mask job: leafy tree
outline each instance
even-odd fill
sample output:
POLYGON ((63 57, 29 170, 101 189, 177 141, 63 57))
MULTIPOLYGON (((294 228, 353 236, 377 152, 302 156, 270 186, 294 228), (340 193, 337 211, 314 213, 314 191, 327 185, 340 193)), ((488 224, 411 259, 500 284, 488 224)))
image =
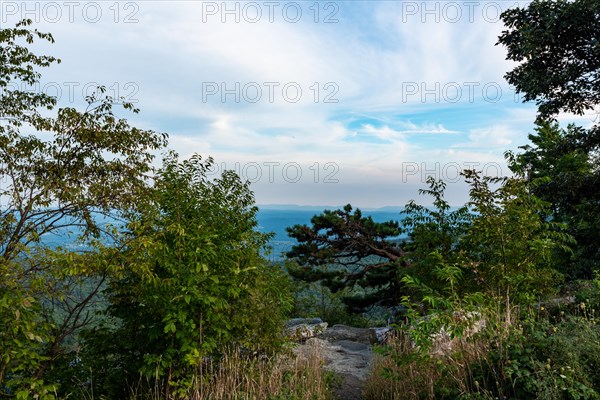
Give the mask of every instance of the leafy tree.
POLYGON ((431 209, 417 203, 413 200, 409 201, 403 211, 404 218, 402 224, 408 232, 409 240, 404 244, 407 251, 407 258, 413 267, 409 272, 413 276, 433 287, 441 289, 437 277, 440 257, 447 263, 457 263, 462 258, 458 246, 459 240, 466 232, 469 227, 473 216, 466 205, 453 210, 444 197, 446 185, 442 180, 436 180, 430 176, 427 180, 430 189, 419 189, 419 194, 433 197, 433 208, 431 209))
POLYGON ((546 183, 537 185, 534 194, 552 204, 551 217, 555 220, 567 223, 569 231, 578 241, 578 245, 572 257, 564 257, 566 274, 572 278, 591 278, 593 271, 599 269, 600 247, 596 239, 599 233, 600 211, 600 192, 596 189, 600 181, 600 172, 598 158, 600 147, 600 126, 597 121, 591 128, 586 129, 572 125, 562 130, 551 120, 560 112, 582 113, 600 105, 600 4, 594 0, 534 0, 525 7, 518 7, 505 11, 501 16, 507 28, 499 37, 499 43, 508 48, 507 59, 518 62, 517 66, 505 75, 508 82, 514 85, 517 91, 524 94, 524 101, 535 100, 539 108, 538 126, 535 134, 529 136, 533 145, 524 147, 525 152, 517 157, 511 167, 514 171, 528 169, 532 179, 547 179, 546 183))
POLYGON ((521 63, 505 75, 508 82, 514 85, 518 93, 524 93, 524 101, 536 100, 540 114, 544 118, 550 117, 563 110, 579 114, 600 104, 600 4, 595 0, 534 0, 525 7, 512 8, 504 11, 501 17, 507 28, 499 37, 499 43, 507 48, 507 59, 521 63))
POLYGON ((529 175, 532 193, 550 204, 549 215, 554 221, 567 224, 567 231, 578 241, 573 253, 555 254, 562 260, 561 271, 571 278, 592 278, 594 270, 600 270, 600 244, 597 239, 600 232, 600 194, 597 189, 600 184, 597 155, 591 152, 589 148, 580 145, 579 138, 586 134, 586 130, 570 124, 566 129, 561 129, 557 123, 544 122, 537 125, 535 133, 528 136, 533 145, 522 146, 523 152, 511 157, 509 165, 514 172, 529 175))
POLYGON ((213 162, 210 158, 204 162, 198 155, 180 162, 176 153, 169 153, 157 174, 152 201, 139 215, 132 217, 127 237, 126 257, 128 267, 122 278, 111 281, 107 292, 111 303, 108 312, 116 323, 91 330, 86 336, 88 349, 79 370, 84 372, 90 368, 95 372, 94 393, 104 393, 113 398, 124 398, 142 375, 165 390, 164 396, 184 397, 201 376, 202 363, 210 357, 218 356, 227 347, 236 345, 254 351, 271 351, 281 345, 284 314, 292 307, 285 276, 279 267, 267 265, 260 252, 266 246, 269 236, 255 230, 257 225, 253 194, 233 171, 226 171, 220 178, 210 181, 206 174, 213 162))
MULTIPOLYGON (((505 178, 482 177, 474 171, 464 171, 465 178, 470 187, 470 203, 453 211, 444 198, 445 183, 428 178, 429 188, 419 192, 433 197, 433 210, 409 201, 403 212, 402 229, 398 223, 386 223, 386 227, 393 226, 395 237, 403 228, 408 234, 408 240, 396 243, 383 235, 367 235, 366 226, 381 227, 357 213, 351 216, 349 205, 344 211, 328 212, 312 218, 313 227, 296 226, 288 230, 299 242, 287 256, 295 257, 301 266, 291 273, 302 280, 322 281, 325 286, 340 290, 345 287, 356 290, 356 285, 373 295, 368 304, 397 305, 408 295, 418 294, 418 287, 427 288, 433 299, 443 299, 448 285, 446 277, 461 285, 451 285, 454 300, 468 293, 482 291, 493 297, 505 299, 508 309, 512 301, 527 302, 549 293, 560 278, 554 256, 558 250, 568 252, 573 241, 560 223, 546 220, 549 212, 549 204, 530 193, 530 185, 523 177, 505 178), (368 258, 391 246, 397 253, 397 257, 378 262, 368 258), (382 281, 368 279, 372 270, 379 270, 382 281), (366 256, 360 259, 351 252, 354 248, 357 254, 366 256), (364 277, 362 281, 352 279, 357 276, 364 277)), ((362 300, 367 297, 359 292, 362 300)))
MULTIPOLYGON (((510 177, 498 178, 486 177, 475 171, 462 172, 469 186, 468 216, 446 232, 457 232, 452 241, 434 240, 432 245, 422 247, 425 263, 418 263, 401 279, 409 290, 402 302, 407 307, 405 324, 399 325, 397 338, 381 350, 388 360, 383 366, 384 378, 392 381, 387 385, 379 385, 386 388, 396 386, 395 395, 417 398, 534 398, 597 398, 595 358, 588 357, 598 334, 592 319, 565 317, 566 326, 555 319, 549 319, 543 306, 536 309, 532 305, 553 292, 561 277, 557 270, 561 260, 555 258, 556 250, 567 252, 574 242, 561 223, 547 219, 551 204, 533 195, 537 185, 548 181, 543 179, 525 179, 525 169, 510 177), (428 271, 427 278, 422 278, 421 268, 428 271), (537 313, 540 323, 530 316, 537 313), (569 348, 564 343, 576 343, 569 348)), ((436 218, 424 219, 417 212, 416 219, 430 224, 422 224, 424 245, 441 233, 444 220, 434 211, 426 211, 425 215, 433 214, 436 218)), ((438 209, 444 209, 443 184, 431 180, 427 193, 433 195, 438 209)), ((590 307, 582 303, 577 308, 584 313, 590 307)))
MULTIPOLYGON (((510 309, 511 299, 519 303, 527 303, 551 292, 560 275, 555 271, 558 264, 554 258, 555 250, 560 249, 568 253, 573 240, 559 223, 546 220, 549 204, 530 193, 528 184, 521 176, 499 178, 482 176, 475 170, 466 170, 462 173, 470 187, 469 195, 470 201, 463 207, 454 211, 446 218, 442 218, 440 213, 429 211, 436 219, 423 219, 420 225, 415 225, 412 244, 414 257, 419 261, 403 280, 408 285, 428 294, 425 303, 435 308, 444 303, 456 305, 471 293, 481 292, 495 298, 502 298, 510 309)), ((443 183, 430 179, 431 189, 420 192, 433 195, 439 210, 449 209, 443 198, 443 183)), ((419 213, 416 217, 407 217, 408 224, 415 220, 422 220, 419 213)))
POLYGON ((430 254, 436 250, 447 256, 452 253, 460 235, 468 224, 469 216, 467 208, 452 210, 443 197, 445 184, 430 177, 427 181, 430 189, 420 190, 420 194, 433 196, 434 209, 429 209, 411 200, 400 214, 403 218, 401 222, 391 221, 376 224, 371 217, 364 217, 358 208, 353 214, 350 204, 342 210, 327 211, 312 218, 312 227, 297 225, 288 229, 288 234, 299 242, 287 255, 300 265, 296 268, 289 268, 293 277, 310 282, 320 282, 334 292, 345 290, 350 292, 342 299, 351 312, 361 312, 374 305, 397 306, 408 290, 401 281, 402 276, 409 271, 424 280, 431 281, 432 265, 430 254), (408 233, 408 240, 398 238, 404 233, 408 233))
MULTIPOLYGON (((94 303, 106 276, 120 269, 115 250, 104 245, 114 232, 97 215, 111 216, 137 207, 148 191, 147 176, 151 171, 152 153, 166 144, 166 135, 136 128, 114 115, 112 106, 121 100, 103 96, 104 88, 100 87, 97 93, 87 99, 88 107, 83 111, 65 107, 52 114, 57 100, 45 94, 19 90, 22 83, 32 86, 39 82, 40 75, 37 69, 59 61, 52 57, 35 55, 26 47, 38 39, 53 42, 52 36, 29 28, 31 21, 23 21, 14 28, 0 29, 0 176, 3 182, 0 192, 2 207, 0 211, 0 387, 0 395, 26 397, 31 393, 49 399, 56 386, 45 384, 43 379, 50 364, 65 351, 64 342, 90 321, 90 308, 94 303), (58 246, 49 246, 47 239, 55 235, 66 235, 70 230, 72 239, 88 245, 85 254, 58 246)), ((130 104, 121 102, 123 108, 137 112, 130 104)))
POLYGON ((461 238, 460 246, 464 251, 475 280, 480 290, 498 298, 503 298, 506 303, 506 309, 510 312, 511 302, 527 304, 552 291, 560 276, 556 270, 557 264, 554 258, 556 249, 569 252, 574 241, 561 224, 546 219, 549 204, 530 193, 526 181, 520 176, 506 178, 482 177, 474 171, 468 170, 463 173, 470 186, 470 199, 469 206, 475 216, 465 236, 461 238), (500 186, 494 189, 495 184, 500 186))

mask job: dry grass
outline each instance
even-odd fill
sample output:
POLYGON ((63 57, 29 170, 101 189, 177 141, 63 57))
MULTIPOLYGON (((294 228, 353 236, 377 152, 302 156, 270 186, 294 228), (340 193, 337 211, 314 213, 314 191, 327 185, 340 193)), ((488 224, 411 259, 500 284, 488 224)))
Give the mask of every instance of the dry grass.
POLYGON ((430 399, 436 398, 440 387, 450 387, 461 393, 470 393, 470 387, 473 383, 472 376, 469 366, 473 363, 484 362, 487 353, 485 343, 472 341, 460 343, 452 353, 444 356, 422 356, 417 354, 414 349, 408 349, 404 339, 396 339, 396 343, 390 345, 395 347, 395 351, 404 351, 404 362, 396 363, 395 358, 388 355, 378 355, 374 357, 372 370, 365 386, 365 399, 370 400, 430 399))
POLYGON ((411 344, 409 339, 403 336, 398 336, 389 341, 386 354, 376 354, 373 359, 371 372, 365 384, 364 391, 364 399, 375 400, 420 399, 434 397, 433 386, 439 378, 440 374, 435 367, 434 363, 426 362, 416 357, 415 351, 411 344), (400 365, 395 361, 399 359, 406 360, 400 365), (411 360, 414 355, 415 359, 411 360))
POLYGON ((325 400, 331 398, 331 375, 324 371, 322 356, 318 348, 314 347, 306 354, 302 356, 297 356, 290 351, 286 354, 270 357, 263 356, 253 357, 246 357, 238 350, 229 351, 218 363, 212 362, 206 363, 193 381, 191 389, 176 394, 176 388, 163 388, 155 387, 151 390, 147 390, 147 385, 140 385, 132 391, 131 399, 137 399, 160 400, 164 399, 215 400, 247 400, 254 399, 281 400, 325 400))
MULTIPOLYGON (((510 316, 498 314, 493 318, 488 317, 486 330, 480 334, 467 337, 452 339, 450 350, 438 351, 420 351, 414 347, 406 332, 402 333, 390 340, 383 353, 374 356, 371 372, 365 386, 365 400, 433 399, 439 397, 453 398, 458 395, 478 392, 480 398, 489 398, 488 392, 474 377, 473 367, 495 371, 495 366, 490 364, 489 353, 491 345, 502 347, 509 328, 514 322, 510 320, 510 316), (451 394, 444 392, 445 388, 451 390, 451 394)), ((435 340, 433 350, 435 350, 435 340)))

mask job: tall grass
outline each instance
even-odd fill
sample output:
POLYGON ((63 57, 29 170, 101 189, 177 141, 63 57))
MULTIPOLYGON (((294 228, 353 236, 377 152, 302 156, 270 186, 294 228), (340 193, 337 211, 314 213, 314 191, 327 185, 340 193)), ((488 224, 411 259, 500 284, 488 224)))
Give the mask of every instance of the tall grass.
POLYGON ((169 400, 174 399, 205 400, 244 400, 249 399, 284 400, 327 400, 331 398, 331 374, 323 370, 323 357, 318 347, 314 346, 304 355, 296 355, 291 351, 271 357, 263 356, 248 356, 238 349, 229 350, 220 360, 206 362, 199 370, 192 383, 191 388, 183 392, 167 385, 149 384, 148 380, 141 381, 132 388, 130 400, 169 400))
POLYGON ((487 312, 486 330, 469 337, 454 337, 449 351, 438 352, 428 348, 416 348, 408 330, 401 331, 374 359, 371 373, 365 385, 364 400, 439 399, 457 399, 537 398, 551 400, 574 399, 600 399, 600 325, 589 303, 583 302, 570 306, 556 306, 552 311, 543 306, 533 307, 519 312, 515 309, 509 313, 487 312))
MULTIPOLYGON (((365 386, 365 400, 374 400, 427 399, 467 397, 472 393, 478 393, 478 399, 494 398, 479 380, 479 370, 491 371, 492 375, 503 375, 490 358, 491 349, 501 350, 505 346, 509 331, 516 321, 517 310, 502 312, 499 307, 486 309, 482 318, 485 323, 473 333, 471 325, 476 321, 465 319, 456 319, 454 328, 464 333, 453 338, 441 335, 436 331, 426 331, 430 344, 423 348, 416 347, 411 334, 415 333, 412 327, 397 331, 380 353, 375 355, 372 369, 365 386)), ((501 382, 505 377, 497 376, 492 380, 501 382)))
POLYGON ((408 335, 400 334, 388 342, 388 348, 386 354, 375 354, 373 361, 373 367, 365 385, 364 398, 370 400, 429 399, 438 398, 440 394, 440 388, 446 385, 452 388, 453 392, 468 393, 473 382, 470 366, 474 364, 486 362, 487 352, 487 342, 480 340, 461 340, 453 343, 453 352, 442 355, 424 355, 414 348, 408 335))

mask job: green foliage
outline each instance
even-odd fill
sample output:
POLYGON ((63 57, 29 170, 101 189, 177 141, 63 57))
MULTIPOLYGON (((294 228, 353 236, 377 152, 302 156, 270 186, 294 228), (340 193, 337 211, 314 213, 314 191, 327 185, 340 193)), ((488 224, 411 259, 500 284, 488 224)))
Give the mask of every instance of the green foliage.
POLYGON ((359 209, 353 212, 350 204, 343 210, 327 211, 311 219, 312 227, 298 225, 288 229, 289 234, 299 242, 288 255, 300 264, 290 269, 290 275, 307 282, 320 282, 334 293, 348 293, 341 298, 351 313, 362 312, 373 305, 394 306, 399 304, 407 288, 401 281, 403 275, 409 272, 433 285, 432 273, 435 262, 429 255, 436 249, 446 257, 453 255, 457 241, 468 225, 470 216, 466 207, 451 211, 449 205, 443 198, 445 186, 443 182, 428 178, 429 189, 419 192, 434 197, 434 207, 433 211, 411 200, 400 214, 404 217, 401 223, 391 221, 376 224, 370 217, 363 217, 359 209), (397 238, 404 232, 408 232, 410 241, 402 241, 397 238))
POLYGON ((193 384, 203 363, 211 357, 218 356, 226 346, 237 345, 253 351, 269 351, 277 349, 282 342, 283 318, 292 305, 286 278, 277 266, 267 265, 260 253, 269 237, 256 231, 256 209, 252 192, 232 171, 224 172, 220 178, 211 181, 205 176, 212 164, 211 158, 204 162, 198 155, 180 162, 176 154, 169 153, 155 181, 155 200, 137 216, 133 216, 127 241, 127 268, 123 277, 110 283, 108 294, 110 302, 109 315, 116 320, 116 327, 103 326, 86 334, 91 351, 85 356, 82 368, 92 367, 96 374, 94 393, 105 393, 113 397, 123 397, 140 373, 147 379, 156 380, 176 397, 184 396, 193 384), (120 337, 118 344, 113 342, 114 337, 120 337))
POLYGON ((17 284, 6 279, 0 293, 0 315, 2 319, 2 328, 0 332, 0 384, 4 385, 0 388, 4 394, 13 393, 19 398, 28 398, 30 391, 50 399, 50 394, 54 392, 55 386, 45 384, 41 378, 31 378, 47 359, 44 355, 44 341, 50 340, 49 324, 43 324, 39 319, 41 308, 38 302, 20 287, 13 287, 17 284))
POLYGON ((419 291, 427 310, 453 309, 470 294, 483 292, 492 297, 502 298, 509 310, 511 298, 525 304, 551 291, 559 276, 554 268, 553 255, 556 247, 566 251, 573 242, 572 238, 562 231, 562 226, 553 222, 546 221, 547 204, 528 192, 526 181, 518 177, 508 178, 481 177, 476 171, 466 170, 463 175, 470 186, 470 201, 468 205, 445 218, 441 211, 449 209, 443 200, 443 186, 431 180, 429 194, 433 195, 440 211, 433 214, 438 220, 425 219, 418 213, 417 218, 409 216, 409 223, 416 227, 420 242, 413 245, 418 251, 413 253, 420 262, 414 265, 416 274, 427 268, 426 282, 417 275, 409 274, 402 280, 410 287, 419 291), (499 184, 495 190, 491 184, 499 184), (422 244, 430 245, 423 249, 422 244))
MULTIPOLYGON (((413 232, 413 245, 417 250, 415 271, 402 279, 406 285, 421 293, 417 302, 407 295, 409 324, 398 341, 387 349, 384 369, 392 380, 394 390, 384 394, 390 398, 458 398, 481 399, 504 398, 588 399, 599 397, 599 329, 589 302, 580 302, 577 309, 553 315, 547 315, 542 302, 537 304, 538 314, 530 315, 522 311, 555 292, 563 272, 572 278, 590 278, 598 267, 599 251, 598 151, 600 144, 600 130, 597 124, 588 130, 571 125, 562 131, 556 123, 545 122, 560 112, 582 113, 600 104, 600 3, 593 0, 534 0, 526 6, 509 9, 501 16, 507 28, 499 38, 499 43, 508 48, 507 58, 519 64, 504 76, 527 101, 535 100, 539 106, 538 131, 529 137, 533 145, 523 147, 525 152, 516 156, 509 152, 505 154, 516 177, 499 179, 480 176, 473 171, 464 171, 470 187, 469 211, 473 214, 464 230, 456 236, 438 234, 444 231, 440 212, 413 232), (486 320, 485 332, 466 338, 463 317, 475 311, 486 320), (452 350, 439 352, 437 339, 443 332, 453 345, 452 350)), ((598 298, 595 283, 588 282, 577 298, 589 298, 594 304, 598 298)), ((434 196, 438 209, 443 210, 443 187, 431 186, 429 193, 434 196)))
POLYGON ((409 274, 403 278, 403 282, 415 293, 420 293, 419 301, 415 302, 411 296, 404 296, 403 304, 407 307, 406 322, 398 327, 395 336, 390 339, 386 345, 376 349, 380 356, 375 360, 374 371, 381 376, 371 376, 367 384, 367 399, 415 399, 432 398, 451 399, 458 398, 467 391, 470 385, 468 371, 465 367, 475 360, 480 352, 477 346, 472 345, 482 334, 489 324, 489 316, 490 298, 479 292, 461 294, 460 286, 464 284, 463 270, 456 265, 446 263, 438 250, 434 250, 431 257, 437 261, 432 275, 438 282, 436 290, 409 274))
POLYGON ((469 265, 477 284, 490 294, 503 297, 508 308, 511 298, 521 303, 533 300, 551 292, 555 284, 560 280, 553 257, 556 250, 569 251, 574 242, 571 236, 564 232, 564 225, 545 220, 548 213, 548 204, 529 192, 526 182, 521 177, 503 178, 481 177, 473 171, 465 171, 465 177, 470 186, 470 207, 476 216, 466 234, 461 240, 461 246, 467 254, 469 265), (497 189, 492 189, 491 184, 501 184, 497 189))
POLYGON ((554 256, 561 258, 561 271, 571 279, 592 278, 593 271, 600 269, 600 245, 597 238, 600 233, 600 197, 597 188, 600 184, 600 174, 598 168, 597 152, 598 146, 590 144, 587 140, 588 131, 570 124, 566 129, 561 129, 557 123, 538 123, 535 134, 528 135, 533 145, 522 146, 523 152, 516 155, 509 153, 509 165, 514 172, 529 175, 532 193, 549 203, 548 215, 556 222, 566 223, 567 232, 573 236, 578 243, 574 252, 558 253, 554 256))
POLYGON ((591 128, 585 129, 571 125, 565 130, 560 130, 557 123, 549 123, 560 111, 581 114, 597 106, 600 102, 600 4, 594 0, 534 0, 525 7, 517 7, 506 10, 501 16, 507 28, 499 38, 499 43, 508 48, 507 59, 518 62, 517 66, 504 76, 519 92, 524 94, 524 101, 535 100, 539 108, 538 128, 536 134, 528 136, 534 145, 524 147, 525 152, 517 157, 512 164, 513 170, 528 170, 533 179, 546 179, 545 183, 536 187, 533 193, 552 204, 552 218, 569 224, 569 231, 579 243, 573 255, 562 255, 565 265, 564 271, 569 277, 590 279, 594 270, 599 269, 600 251, 597 238, 600 224, 600 201, 597 188, 600 183, 600 171, 598 167, 598 151, 600 147, 600 126, 597 119, 591 128))
POLYGON ((297 240, 299 244, 294 246, 287 256, 298 263, 298 267, 288 269, 292 276, 307 282, 320 282, 334 293, 344 290, 349 290, 342 300, 352 312, 361 312, 376 304, 391 305, 397 304, 399 299, 399 281, 397 277, 397 268, 402 262, 403 251, 398 241, 393 239, 398 237, 402 232, 398 222, 392 221, 381 223, 374 222, 371 217, 364 217, 359 209, 354 210, 348 205, 342 210, 327 210, 311 219, 312 226, 298 225, 287 229, 289 236, 297 240))
POLYGON ((112 398, 125 398, 141 376, 166 390, 165 396, 181 396, 204 376, 199 372, 207 361, 218 361, 224 346, 239 346, 246 351, 274 352, 282 343, 282 322, 292 303, 288 290, 291 282, 279 267, 266 264, 261 254, 269 236, 257 232, 253 192, 231 171, 212 181, 205 175, 213 160, 202 161, 199 156, 180 162, 174 153, 168 154, 151 187, 147 178, 155 172, 151 165, 153 153, 166 145, 166 135, 132 127, 126 120, 115 117, 114 104, 138 113, 132 105, 105 95, 104 87, 86 99, 88 106, 83 112, 70 107, 51 112, 57 100, 46 95, 13 89, 23 82, 32 87, 41 79, 36 69, 59 61, 52 57, 34 55, 25 47, 36 39, 52 41, 51 35, 29 30, 27 20, 12 29, 0 29, 0 90, 0 176, 4 179, 0 194, 3 201, 0 223, 0 398, 63 398, 107 395, 112 398), (53 234, 66 236, 84 246, 85 252, 50 246, 44 239, 53 234))
POLYGON ((534 0, 525 7, 515 7, 504 11, 501 17, 507 29, 499 36, 499 43, 507 47, 507 59, 520 63, 504 76, 508 82, 516 88, 517 92, 524 93, 524 101, 536 100, 541 115, 546 118, 564 111, 580 114, 600 103, 600 14, 600 4, 595 0, 534 0))
POLYGON ((600 362, 600 328, 594 318, 589 315, 565 314, 563 311, 559 317, 551 317, 543 312, 523 320, 521 324, 511 329, 508 336, 503 341, 491 341, 491 346, 487 362, 474 366, 473 378, 489 396, 502 396, 510 398, 579 399, 596 399, 600 397, 600 375, 598 374, 600 362))
MULTIPOLYGON (((436 354, 434 346, 414 348, 414 332, 405 332, 411 336, 401 336, 379 352, 387 357, 377 359, 375 368, 380 375, 369 379, 378 383, 377 387, 370 387, 368 392, 379 395, 366 398, 413 399, 429 398, 454 399, 493 399, 497 398, 514 399, 598 399, 600 395, 600 378, 598 366, 600 362, 600 328, 593 314, 582 312, 578 305, 579 310, 564 311, 555 317, 543 310, 522 318, 520 323, 505 329, 494 322, 493 313, 485 313, 487 324, 484 330, 473 336, 454 337, 451 349, 436 354)), ((423 330, 423 326, 415 325, 413 330, 423 330)))
POLYGON ((17 24, 15 28, 0 28, 0 61, 0 116, 0 132, 5 141, 4 135, 18 134, 18 128, 24 124, 30 124, 37 127, 43 119, 39 112, 39 108, 52 109, 56 103, 56 99, 44 93, 36 93, 29 91, 14 90, 12 84, 22 82, 32 86, 39 81, 40 75, 36 70, 37 67, 47 67, 54 63, 60 63, 60 60, 50 56, 39 56, 31 52, 22 42, 30 45, 39 39, 53 43, 54 39, 51 34, 28 29, 32 22, 31 20, 24 20, 17 24))
MULTIPOLYGON (((586 399, 598 398, 599 329, 589 303, 580 303, 575 310, 549 315, 543 306, 539 305, 539 314, 520 312, 516 304, 527 311, 536 300, 551 294, 559 281, 554 254, 567 252, 575 243, 562 224, 549 220, 550 205, 533 194, 539 181, 528 181, 520 177, 498 178, 480 177, 475 171, 465 171, 464 175, 470 186, 469 222, 451 245, 451 251, 444 251, 444 246, 432 246, 429 254, 422 252, 424 262, 414 266, 426 266, 431 270, 425 281, 412 274, 401 279, 417 295, 405 296, 403 303, 408 307, 407 324, 400 326, 399 337, 381 350, 383 357, 376 369, 389 383, 390 390, 384 394, 390 398, 463 398, 476 399, 509 398, 586 399), (398 379, 412 382, 416 384, 400 383, 398 379)), ((436 222, 422 231, 426 237, 437 238, 436 222)), ((431 192, 439 205, 443 193, 433 187, 431 192)), ((596 298, 593 287, 588 294, 590 298, 596 298)), ((373 383, 370 391, 381 395, 373 383)))
POLYGON ((340 324, 357 327, 369 325, 369 321, 364 315, 349 312, 343 300, 348 294, 346 289, 333 293, 326 287, 317 282, 307 282, 297 281, 293 287, 294 305, 291 313, 294 317, 303 318, 320 318, 331 326, 336 324, 340 324))
POLYGON ((446 185, 443 181, 437 181, 432 177, 428 177, 427 182, 429 189, 419 189, 419 194, 433 197, 433 210, 418 204, 413 200, 408 202, 402 213, 405 217, 402 221, 402 225, 408 233, 410 240, 404 243, 404 248, 406 252, 406 262, 408 267, 403 271, 434 289, 442 289, 438 284, 444 282, 438 279, 438 269, 442 262, 448 264, 457 264, 462 256, 457 246, 459 240, 466 232, 473 217, 466 205, 452 211, 449 203, 443 198, 446 185))
POLYGON ((52 113, 57 100, 45 94, 19 90, 22 82, 33 88, 39 81, 40 75, 36 68, 46 67, 59 60, 48 56, 37 56, 26 47, 36 40, 53 42, 51 35, 28 29, 32 21, 23 21, 14 28, 0 29, 0 173, 3 183, 0 194, 3 203, 0 212, 0 356, 0 395, 21 398, 32 396, 51 398, 59 385, 45 379, 52 363, 67 351, 67 344, 80 329, 91 322, 90 312, 99 298, 99 291, 106 277, 119 271, 118 252, 103 245, 115 232, 98 217, 118 214, 138 208, 148 190, 146 175, 151 172, 152 153, 166 144, 166 135, 136 128, 114 115, 113 104, 120 104, 126 109, 137 112, 132 105, 110 97, 103 97, 104 87, 99 87, 97 93, 87 98, 88 106, 83 112, 68 107, 52 113), (42 239, 53 234, 68 234, 89 249, 83 254, 61 248, 49 247, 42 239))
MULTIPOLYGON (((574 243, 572 237, 564 231, 564 226, 554 221, 548 221, 549 204, 530 193, 530 184, 520 177, 506 178, 482 177, 474 171, 465 171, 465 178, 470 187, 470 203, 453 211, 444 199, 444 183, 428 179, 429 189, 419 192, 433 197, 433 210, 410 201, 404 209, 402 227, 409 232, 409 240, 400 244, 386 241, 386 235, 374 235, 375 229, 392 228, 391 224, 380 226, 362 217, 358 211, 351 215, 349 206, 345 211, 329 212, 313 217, 313 227, 299 226, 290 229, 290 234, 301 242, 288 255, 296 257, 304 266, 291 270, 292 275, 308 281, 322 281, 324 285, 338 291, 344 288, 351 290, 358 286, 377 289, 372 292, 380 304, 397 304, 403 295, 417 294, 419 285, 439 295, 430 294, 423 301, 425 308, 436 307, 448 294, 444 288, 450 283, 453 298, 473 292, 483 291, 494 297, 502 297, 510 309, 511 301, 522 303, 550 293, 560 278, 554 257, 558 250, 568 252, 574 243), (387 253, 395 255, 381 262, 358 264, 364 257, 387 253), (387 276, 387 286, 381 286, 373 270, 387 276), (391 294, 385 290, 392 288, 397 291, 391 294), (459 286, 457 280, 466 275, 459 286), (358 276, 363 277, 361 281, 353 280, 358 276), (349 265, 358 269, 349 271, 349 265)), ((400 227, 394 224, 394 233, 401 232, 400 227)), ((353 304, 345 299, 346 304, 353 304)))
POLYGON ((600 310, 600 272, 596 272, 593 280, 587 280, 575 282, 571 290, 577 303, 584 303, 589 304, 590 308, 596 310, 600 310))

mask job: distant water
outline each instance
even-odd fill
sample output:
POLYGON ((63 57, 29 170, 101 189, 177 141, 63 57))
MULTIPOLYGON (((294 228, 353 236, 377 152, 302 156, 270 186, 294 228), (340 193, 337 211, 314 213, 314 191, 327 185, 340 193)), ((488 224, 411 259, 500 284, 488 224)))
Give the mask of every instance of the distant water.
MULTIPOLYGON (((297 224, 310 224, 310 220, 314 215, 322 213, 320 211, 299 209, 292 210, 276 209, 259 209, 257 214, 258 226, 258 231, 266 233, 272 232, 274 235, 270 242, 272 249, 272 253, 267 255, 267 258, 273 261, 283 260, 285 252, 289 251, 296 241, 287 235, 286 228, 291 227, 297 224)), ((43 242, 48 245, 53 246, 60 246, 72 250, 85 250, 87 246, 76 243, 77 232, 68 231, 66 228, 54 234, 44 235, 43 242)), ((371 216, 375 222, 383 222, 391 220, 399 221, 402 215, 398 212, 384 211, 363 211, 363 216, 371 216)), ((104 220, 105 223, 110 221, 104 220)))
MULTIPOLYGON (((311 210, 290 210, 268 209, 260 209, 257 215, 259 226, 259 230, 266 233, 273 232, 274 236, 270 242, 272 249, 272 254, 268 255, 268 258, 273 261, 277 261, 283 259, 286 252, 296 243, 295 239, 291 238, 287 235, 286 228, 299 224, 305 224, 310 225, 310 221, 313 216, 322 212, 311 210)), ((363 211, 363 216, 371 216, 375 222, 384 222, 392 220, 398 221, 402 218, 400 212, 380 211, 363 211)))

